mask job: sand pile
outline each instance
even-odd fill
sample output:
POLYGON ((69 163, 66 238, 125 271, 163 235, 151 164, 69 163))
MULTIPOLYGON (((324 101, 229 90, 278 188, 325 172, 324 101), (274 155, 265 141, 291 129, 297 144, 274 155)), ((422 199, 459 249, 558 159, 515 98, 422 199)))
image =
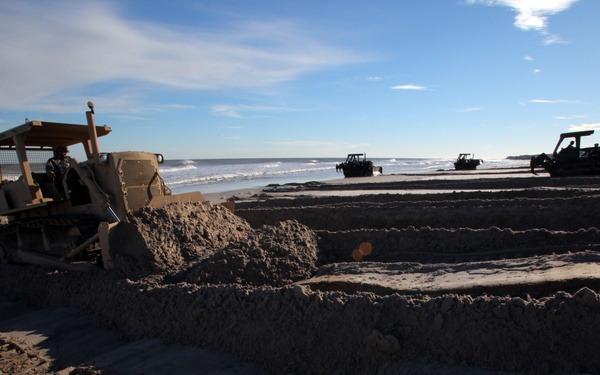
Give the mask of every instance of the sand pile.
POLYGON ((295 221, 287 221, 253 230, 248 223, 221 206, 198 203, 171 204, 161 208, 144 208, 116 227, 111 234, 111 252, 116 272, 130 278, 146 277, 158 274, 186 280, 191 283, 261 285, 281 286, 310 277, 316 268, 317 253, 316 236, 313 231, 295 221))
POLYGON ((247 222, 234 215, 222 206, 199 203, 181 203, 159 208, 145 208, 117 226, 111 233, 111 255, 116 271, 128 277, 138 277, 156 273, 169 274, 176 273, 191 263, 208 257, 231 242, 235 242, 245 238, 253 231, 247 222))
POLYGON ((258 286, 262 285, 281 286, 308 278, 316 271, 317 251, 316 233, 295 221, 285 221, 273 226, 264 226, 250 234, 246 239, 230 244, 201 263, 190 271, 187 281, 198 284, 206 283, 211 284, 223 284, 232 283, 258 286))

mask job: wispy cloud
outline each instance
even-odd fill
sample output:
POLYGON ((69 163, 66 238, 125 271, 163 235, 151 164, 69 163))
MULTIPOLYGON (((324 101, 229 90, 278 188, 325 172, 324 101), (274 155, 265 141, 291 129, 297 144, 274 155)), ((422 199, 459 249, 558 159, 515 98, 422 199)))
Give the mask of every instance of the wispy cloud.
POLYGON ((538 99, 527 100, 528 103, 532 103, 551 104, 560 104, 569 103, 573 104, 578 102, 571 100, 560 100, 538 99))
POLYGON ((569 130, 571 131, 575 131, 596 130, 600 130, 600 123, 583 123, 581 124, 573 124, 569 126, 569 130))
POLYGON ((517 28, 527 31, 532 30, 538 31, 544 38, 544 44, 548 44, 565 43, 558 35, 551 34, 548 29, 548 16, 553 15, 568 9, 579 0, 467 0, 467 4, 481 4, 491 6, 503 6, 512 9, 516 14, 514 24, 517 28))
POLYGON ((211 108, 211 112, 215 115, 216 115, 235 118, 242 118, 244 117, 240 114, 240 110, 239 106, 229 105, 213 105, 211 108))
POLYGON ((158 106, 160 110, 161 109, 167 109, 165 110, 172 109, 186 109, 195 108, 195 106, 182 104, 177 104, 173 103, 175 104, 165 104, 158 106))
POLYGON ((554 117, 554 119, 561 120, 565 120, 582 119, 587 118, 590 116, 586 114, 581 114, 581 115, 563 116, 558 116, 554 117))
POLYGON ((484 107, 468 107, 470 108, 465 108, 457 110, 460 112, 466 113, 471 112, 480 111, 484 110, 484 107))
POLYGON ((118 8, 103 2, 75 2, 69 1, 45 2, 23 1, 19 2, 0 2, 0 35, 5 53, 0 55, 0 107, 9 108, 31 107, 32 103, 53 104, 52 98, 71 96, 93 87, 95 92, 114 97, 125 84, 129 87, 129 101, 144 94, 151 87, 161 86, 181 90, 210 90, 255 88, 264 87, 295 79, 305 73, 329 67, 361 61, 357 56, 313 37, 304 31, 301 25, 279 20, 275 21, 233 23, 222 29, 182 28, 177 25, 167 25, 128 19, 120 13, 118 8), (35 27, 25 27, 33 21, 35 27))
POLYGON ((144 121, 148 120, 148 117, 146 117, 139 115, 118 115, 113 117, 130 122, 135 121, 135 122, 144 121))
POLYGON ((211 110, 212 114, 220 116, 230 117, 235 118, 245 118, 244 113, 249 113, 253 112, 256 113, 263 112, 261 113, 276 112, 290 112, 301 111, 304 109, 297 108, 293 108, 281 106, 273 106, 251 105, 232 105, 227 104, 223 105, 212 105, 211 110))
POLYGON ((418 85, 410 84, 407 84, 403 85, 398 85, 391 87, 391 89, 398 90, 423 90, 427 89, 427 87, 418 85))
MULTIPOLYGON (((534 58, 532 56, 528 55, 525 55, 523 59, 527 61, 534 61, 534 58)), ((533 71, 534 75, 535 74, 541 73, 541 69, 537 68, 534 68, 533 71)))

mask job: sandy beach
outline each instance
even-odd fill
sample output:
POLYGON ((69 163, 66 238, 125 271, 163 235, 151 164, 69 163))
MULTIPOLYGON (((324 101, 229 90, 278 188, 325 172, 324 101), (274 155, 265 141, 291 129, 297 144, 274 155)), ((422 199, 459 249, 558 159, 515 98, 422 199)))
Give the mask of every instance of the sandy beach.
POLYGON ((119 228, 111 247, 141 254, 136 259, 114 253, 116 269, 80 273, 52 270, 34 266, 0 264, 0 332, 2 373, 120 374, 209 373, 262 374, 493 374, 600 373, 600 360, 594 345, 600 333, 600 233, 597 226, 600 201, 599 176, 552 178, 543 173, 535 175, 525 168, 468 171, 441 171, 417 175, 390 175, 271 186, 205 195, 210 204, 180 204, 139 212, 119 228), (230 198, 236 201, 235 214, 218 205, 230 198))

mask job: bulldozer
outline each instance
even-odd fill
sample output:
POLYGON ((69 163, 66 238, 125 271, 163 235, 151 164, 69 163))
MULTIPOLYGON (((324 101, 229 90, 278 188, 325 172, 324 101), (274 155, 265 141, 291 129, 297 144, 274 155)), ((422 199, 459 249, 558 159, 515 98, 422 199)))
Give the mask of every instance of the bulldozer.
POLYGON ((0 263, 26 263, 70 270, 83 270, 98 266, 109 269, 113 266, 110 248, 110 235, 112 230, 136 211, 144 207, 161 207, 174 202, 203 202, 210 204, 199 191, 173 195, 159 174, 159 164, 165 161, 162 154, 135 151, 100 153, 98 138, 108 135, 112 129, 108 126, 96 126, 93 102, 88 102, 87 125, 27 120, 24 124, 0 133, 0 213, 4 223, 0 228, 0 263), (46 172, 46 164, 58 146, 69 147, 82 145, 87 160, 80 161, 67 155, 69 167, 60 180, 52 181, 46 172))
POLYGON ((537 155, 531 157, 530 164, 531 173, 536 174, 535 168, 539 166, 543 168, 549 173, 551 177, 559 177, 589 175, 596 175, 600 174, 600 150, 597 143, 590 147, 582 147, 581 141, 582 137, 591 136, 595 130, 582 131, 565 133, 561 134, 558 142, 552 154, 548 155, 544 153, 537 155), (560 148, 562 142, 567 139, 572 139, 567 147, 560 148))

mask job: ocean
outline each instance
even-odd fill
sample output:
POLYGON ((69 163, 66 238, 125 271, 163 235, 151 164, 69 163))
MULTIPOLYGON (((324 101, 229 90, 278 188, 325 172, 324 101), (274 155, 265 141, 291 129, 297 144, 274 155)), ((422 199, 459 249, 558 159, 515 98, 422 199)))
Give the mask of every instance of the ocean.
MULTIPOLYGON (((207 194, 254 188, 261 188, 271 184, 302 183, 312 181, 324 181, 344 178, 343 173, 337 173, 335 166, 345 160, 338 158, 265 158, 263 159, 202 159, 166 160, 160 167, 160 173, 166 184, 174 193, 197 191, 207 194)), ((382 166, 383 174, 418 174, 441 170, 454 170, 455 159, 401 158, 369 158, 377 166, 382 166)), ((528 161, 509 159, 498 159, 496 160, 484 160, 484 164, 480 165, 478 169, 496 168, 501 167, 505 168, 528 165, 528 161)))

